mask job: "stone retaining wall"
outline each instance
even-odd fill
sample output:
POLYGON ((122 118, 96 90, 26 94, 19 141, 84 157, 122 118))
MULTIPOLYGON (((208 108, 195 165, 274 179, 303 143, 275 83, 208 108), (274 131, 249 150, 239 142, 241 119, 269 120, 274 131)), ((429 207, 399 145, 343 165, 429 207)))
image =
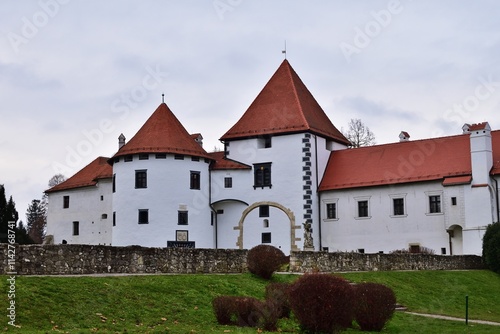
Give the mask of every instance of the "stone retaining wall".
MULTIPOLYGON (((86 245, 15 245, 16 257, 16 271, 18 275, 100 274, 105 273, 240 273, 246 271, 246 250, 241 250, 170 248, 150 248, 135 246, 121 247, 86 245)), ((9 272, 8 260, 6 256, 7 244, 2 244, 0 250, 0 259, 3 264, 1 271, 2 275, 9 272)))
MULTIPOLYGON (((101 274, 114 273, 240 273, 247 271, 246 262, 247 250, 168 248, 149 248, 136 246, 122 247, 82 245, 14 245, 9 252, 7 244, 0 244, 0 274, 6 274, 13 271, 10 266, 14 249, 15 255, 15 272, 19 275, 101 274)), ((290 252, 290 272, 297 272, 377 271, 392 270, 460 270, 483 269, 481 257, 469 255, 463 256, 449 256, 414 254, 373 254, 310 252, 290 252)))
POLYGON ((371 254, 349 253, 307 252, 292 252, 290 259, 290 270, 297 272, 331 272, 354 271, 380 271, 403 270, 463 270, 484 269, 481 257, 473 255, 443 256, 441 255, 416 254, 371 254))

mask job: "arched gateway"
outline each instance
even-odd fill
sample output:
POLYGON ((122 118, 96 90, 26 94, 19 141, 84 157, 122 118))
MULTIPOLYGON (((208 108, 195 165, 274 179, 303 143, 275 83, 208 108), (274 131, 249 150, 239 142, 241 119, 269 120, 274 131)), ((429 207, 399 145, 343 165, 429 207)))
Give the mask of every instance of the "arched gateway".
POLYGON ((239 235, 237 240, 236 245, 239 249, 243 249, 243 224, 247 215, 253 210, 259 207, 259 206, 266 205, 277 208, 284 212, 288 217, 290 221, 290 234, 290 251, 298 251, 299 249, 296 244, 297 241, 301 241, 301 238, 296 238, 296 233, 294 232, 298 229, 301 229, 301 226, 295 224, 295 217, 293 212, 289 209, 278 203, 275 202, 265 201, 254 203, 248 207, 244 210, 240 219, 238 225, 233 228, 235 230, 239 230, 239 235))

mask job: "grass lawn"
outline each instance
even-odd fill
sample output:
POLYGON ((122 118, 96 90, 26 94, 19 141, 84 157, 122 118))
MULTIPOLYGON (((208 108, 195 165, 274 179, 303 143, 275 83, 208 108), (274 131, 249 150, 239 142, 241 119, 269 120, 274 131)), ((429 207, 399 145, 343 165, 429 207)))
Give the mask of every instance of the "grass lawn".
MULTIPOLYGON (((217 325, 212 311, 211 302, 214 297, 220 295, 245 295, 263 298, 266 281, 248 274, 236 275, 170 275, 103 277, 16 277, 16 324, 22 328, 15 328, 7 324, 7 276, 1 276, 3 297, 0 301, 0 309, 5 310, 0 330, 15 333, 221 333, 256 333, 256 329, 217 325)), ((417 272, 379 272, 342 274, 349 280, 379 282, 394 288, 399 302, 415 312, 432 313, 463 317, 465 312, 465 295, 469 294, 470 318, 500 322, 500 276, 488 271, 421 271, 417 272)), ((401 313, 397 313, 385 329, 383 333, 500 333, 500 327, 481 325, 469 325, 459 322, 431 319, 401 313)), ((282 320, 278 326, 282 331, 291 333, 298 332, 298 325, 293 320, 282 320)), ((273 281, 293 281, 298 276, 290 275, 274 275, 273 281)), ((356 329, 349 329, 346 333, 358 333, 356 329)))

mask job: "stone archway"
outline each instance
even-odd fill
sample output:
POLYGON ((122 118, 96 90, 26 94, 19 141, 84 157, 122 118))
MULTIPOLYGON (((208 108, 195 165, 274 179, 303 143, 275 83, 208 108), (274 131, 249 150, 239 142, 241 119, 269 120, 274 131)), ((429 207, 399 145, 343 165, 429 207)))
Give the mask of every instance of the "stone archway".
POLYGON ((290 221, 290 234, 291 232, 290 238, 291 242, 290 249, 292 251, 298 251, 299 249, 296 244, 297 241, 301 241, 301 238, 296 238, 296 233, 294 232, 298 229, 301 229, 301 226, 295 224, 295 217, 293 212, 289 209, 278 203, 269 201, 255 202, 244 210, 240 219, 238 225, 233 228, 235 230, 239 230, 239 235, 237 240, 236 245, 239 249, 243 249, 243 224, 247 215, 253 210, 258 207, 262 205, 266 205, 277 208, 284 212, 288 217, 290 221))

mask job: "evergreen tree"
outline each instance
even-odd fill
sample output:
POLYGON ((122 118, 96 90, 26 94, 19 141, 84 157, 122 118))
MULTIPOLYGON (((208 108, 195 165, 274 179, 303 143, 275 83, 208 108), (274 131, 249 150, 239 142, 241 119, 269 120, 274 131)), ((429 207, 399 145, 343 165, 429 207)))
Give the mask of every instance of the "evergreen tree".
POLYGON ((15 234, 16 239, 16 243, 21 244, 32 244, 35 242, 29 237, 28 232, 22 221, 19 221, 19 222, 16 229, 16 236, 15 234))
POLYGON ((3 242, 7 242, 7 229, 8 231, 7 225, 6 218, 5 220, 7 201, 6 202, 5 190, 4 185, 0 185, 0 242, 5 243, 3 242))
POLYGON ((44 238, 45 233, 46 221, 46 209, 44 204, 39 199, 34 199, 29 206, 26 213, 27 223, 27 228, 29 237, 36 243, 42 243, 44 238))
POLYGON ((12 196, 10 196, 9 201, 6 200, 5 189, 4 185, 0 185, 0 242, 4 243, 8 242, 7 238, 8 234, 8 227, 9 221, 17 222, 18 218, 18 213, 15 208, 15 203, 13 200, 12 196))

